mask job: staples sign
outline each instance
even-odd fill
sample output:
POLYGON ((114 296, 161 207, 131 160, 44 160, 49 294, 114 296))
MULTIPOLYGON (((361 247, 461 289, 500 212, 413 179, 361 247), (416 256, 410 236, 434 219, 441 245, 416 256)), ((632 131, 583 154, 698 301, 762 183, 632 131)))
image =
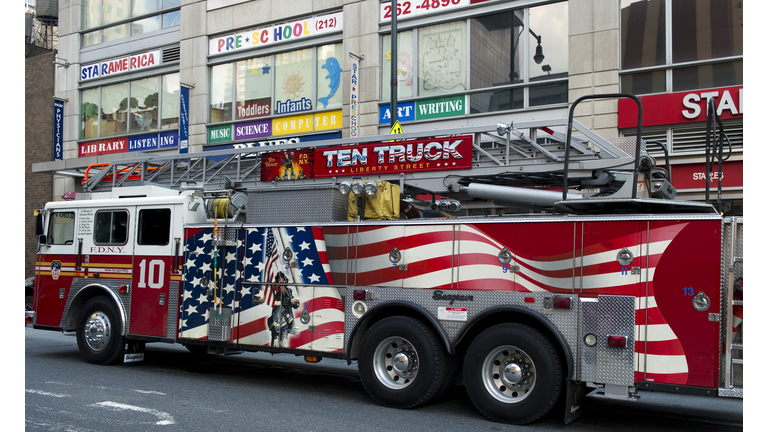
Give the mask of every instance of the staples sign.
MULTIPOLYGON (((717 114, 722 120, 737 118, 743 118, 743 86, 732 87, 646 96, 640 97, 643 108, 643 126, 649 126, 698 122, 703 122, 707 120, 707 105, 710 99, 714 100, 717 114)), ((637 105, 632 99, 619 99, 619 128, 635 128, 637 123, 637 105)))

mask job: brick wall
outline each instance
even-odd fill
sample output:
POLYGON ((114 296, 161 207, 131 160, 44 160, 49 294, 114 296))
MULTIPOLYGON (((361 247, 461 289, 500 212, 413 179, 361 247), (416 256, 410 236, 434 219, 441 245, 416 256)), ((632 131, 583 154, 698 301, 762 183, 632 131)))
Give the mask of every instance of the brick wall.
POLYGON ((47 202, 52 200, 53 188, 53 180, 50 174, 32 173, 31 167, 32 163, 51 161, 53 157, 52 135, 53 129, 54 61, 55 52, 30 45, 25 43, 25 204, 24 216, 25 224, 25 277, 34 276, 37 242, 34 236, 35 230, 34 209, 40 208, 47 202))

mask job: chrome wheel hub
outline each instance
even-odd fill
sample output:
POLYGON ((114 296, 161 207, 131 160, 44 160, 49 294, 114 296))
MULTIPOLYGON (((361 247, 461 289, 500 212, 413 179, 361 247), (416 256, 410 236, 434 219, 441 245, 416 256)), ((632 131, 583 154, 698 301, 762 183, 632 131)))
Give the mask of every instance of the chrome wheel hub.
POLYGON ((482 368, 482 378, 485 388, 493 397, 502 402, 509 403, 517 403, 528 397, 535 386, 536 374, 535 366, 528 355, 523 351, 511 345, 499 346, 489 353, 484 360, 482 368))
POLYGON ((418 354, 412 344, 407 339, 396 337, 390 337, 379 343, 374 353, 373 362, 374 360, 373 368, 376 375, 380 382, 391 389, 401 389, 407 387, 413 380, 417 376, 419 364, 418 354))
POLYGON ((101 351, 106 347, 110 339, 111 332, 112 330, 109 318, 103 312, 93 312, 87 320, 84 327, 84 338, 89 348, 95 351, 101 351))

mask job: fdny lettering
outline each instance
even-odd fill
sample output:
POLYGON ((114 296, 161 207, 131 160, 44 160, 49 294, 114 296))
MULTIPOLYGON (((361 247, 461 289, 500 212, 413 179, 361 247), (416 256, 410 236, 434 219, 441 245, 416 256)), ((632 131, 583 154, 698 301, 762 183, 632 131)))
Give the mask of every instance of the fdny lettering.
POLYGON ((433 300, 439 301, 440 300, 450 300, 450 305, 454 305, 454 301, 474 301, 473 295, 458 295, 452 294, 448 295, 444 295, 442 291, 438 290, 433 293, 433 300))
POLYGON ((106 253, 121 254, 125 253, 124 251, 124 247, 120 247, 116 246, 114 247, 110 246, 106 247, 102 246, 92 246, 89 253, 106 253))

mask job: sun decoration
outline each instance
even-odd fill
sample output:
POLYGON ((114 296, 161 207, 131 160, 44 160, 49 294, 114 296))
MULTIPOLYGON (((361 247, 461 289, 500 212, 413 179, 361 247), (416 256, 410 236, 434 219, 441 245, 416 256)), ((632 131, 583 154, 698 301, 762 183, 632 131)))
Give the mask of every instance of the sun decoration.
POLYGON ((282 89, 283 87, 284 95, 288 95, 288 98, 294 98, 300 96, 298 95, 304 91, 303 86, 305 82, 301 73, 297 71, 292 71, 284 77, 282 89))

